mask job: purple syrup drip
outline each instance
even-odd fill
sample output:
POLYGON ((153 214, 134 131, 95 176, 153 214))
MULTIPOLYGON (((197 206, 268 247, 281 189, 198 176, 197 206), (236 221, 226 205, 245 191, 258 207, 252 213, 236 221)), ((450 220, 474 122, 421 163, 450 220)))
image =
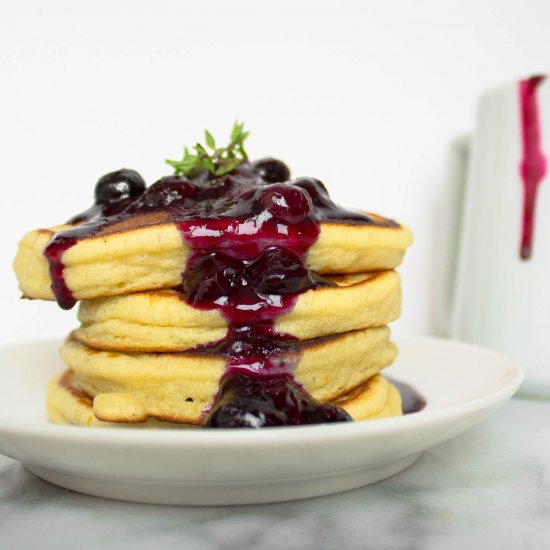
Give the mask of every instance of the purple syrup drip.
POLYGON ((542 150, 541 137, 541 129, 537 97, 537 89, 546 76, 534 76, 528 79, 519 82, 519 91, 522 141, 522 160, 520 166, 520 174, 522 179, 524 195, 523 200, 522 233, 521 237, 520 256, 524 261, 532 255, 536 203, 538 186, 546 175, 547 165, 547 160, 542 150))
POLYGON ((49 268, 50 278, 52 282, 51 287, 54 296, 59 306, 63 309, 68 310, 73 308, 76 303, 76 299, 67 284, 65 278, 63 258, 65 252, 77 243, 80 239, 92 237, 101 231, 106 224, 108 218, 104 218, 96 221, 92 221, 57 233, 50 239, 44 251, 44 255, 48 262, 49 268))
POLYGON ((189 304, 200 309, 218 309, 230 325, 226 337, 214 347, 226 357, 226 367, 217 396, 205 412, 204 425, 208 427, 259 427, 352 420, 344 411, 317 401, 294 379, 293 372, 299 360, 297 349, 289 355, 288 350, 295 342, 295 337, 275 332, 275 319, 292 310, 299 294, 324 283, 310 272, 304 261, 309 248, 318 238, 320 225, 314 214, 312 202, 307 192, 292 185, 266 185, 248 182, 245 177, 240 184, 236 180, 228 198, 234 195, 233 217, 217 216, 175 222, 183 239, 195 251, 189 256, 183 276, 183 289, 189 304))
POLYGON ((49 272, 52 283, 51 288, 55 298, 58 304, 62 309, 69 310, 76 304, 76 300, 66 283, 62 258, 65 252, 74 245, 77 241, 76 237, 68 236, 58 233, 49 242, 44 252, 45 256, 49 263, 49 272))

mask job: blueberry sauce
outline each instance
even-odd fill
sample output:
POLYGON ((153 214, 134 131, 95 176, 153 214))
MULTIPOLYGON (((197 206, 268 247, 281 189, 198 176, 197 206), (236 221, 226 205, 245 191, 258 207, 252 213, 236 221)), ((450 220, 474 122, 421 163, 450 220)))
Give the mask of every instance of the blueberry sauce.
POLYGON ((346 209, 338 205, 332 201, 326 188, 322 182, 314 178, 301 178, 288 182, 305 190, 310 196, 317 215, 320 220, 326 222, 335 221, 333 222, 344 221, 349 224, 354 224, 358 225, 371 224, 381 225, 391 227, 396 227, 399 225, 394 221, 389 219, 379 220, 375 220, 371 217, 361 212, 346 209))
POLYGON ((525 260, 530 258, 532 253, 536 202, 538 186, 546 175, 547 167, 547 160, 542 150, 541 139, 541 131, 537 98, 537 88, 544 81, 545 76, 535 76, 519 82, 520 117, 521 121, 522 147, 522 158, 520 166, 520 173, 523 185, 523 206, 522 229, 520 252, 520 257, 525 260))
POLYGON ((256 428, 271 426, 279 426, 349 421, 351 419, 343 409, 320 403, 312 398, 297 382, 288 370, 279 374, 264 374, 260 376, 251 376, 247 369, 240 371, 233 367, 221 378, 219 396, 213 408, 207 416, 206 427, 223 427, 227 428, 242 427, 256 428))
POLYGON ((402 410, 404 415, 418 412, 424 409, 427 403, 424 397, 411 385, 391 379, 391 383, 396 387, 401 397, 402 403, 402 410))
POLYGON ((51 241, 47 249, 47 257, 49 264, 49 273, 52 283, 51 288, 58 304, 63 309, 72 309, 76 303, 76 299, 67 285, 64 274, 65 267, 62 259, 65 252, 77 242, 77 237, 72 235, 65 235, 56 239, 53 245, 51 241))
POLYGON ((210 427, 256 427, 348 421, 352 418, 342 409, 318 402, 294 379, 293 372, 300 358, 295 337, 275 331, 275 320, 293 309, 299 294, 313 288, 333 284, 308 269, 305 263, 306 254, 319 236, 321 221, 342 220, 351 223, 393 225, 387 220, 380 222, 366 215, 342 209, 333 203, 321 182, 308 178, 287 181, 291 174, 283 163, 274 159, 264 159, 255 163, 243 162, 227 175, 215 178, 205 171, 190 179, 180 176, 166 176, 147 189, 133 171, 120 171, 101 177, 96 187, 96 205, 75 219, 80 225, 54 235, 44 252, 49 263, 53 291, 60 307, 71 308, 76 300, 65 282, 63 256, 68 249, 82 239, 130 228, 169 222, 175 224, 183 240, 191 249, 186 265, 182 267, 182 289, 187 302, 197 309, 219 309, 228 324, 227 335, 220 341, 195 351, 198 353, 215 353, 225 356, 226 367, 217 395, 204 413, 204 425, 210 427))

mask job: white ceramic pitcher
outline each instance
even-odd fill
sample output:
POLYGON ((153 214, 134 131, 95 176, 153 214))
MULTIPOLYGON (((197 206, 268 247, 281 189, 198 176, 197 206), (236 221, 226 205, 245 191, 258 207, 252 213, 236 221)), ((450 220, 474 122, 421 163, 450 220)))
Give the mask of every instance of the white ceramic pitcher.
POLYGON ((550 398, 550 178, 545 167, 545 157, 550 159, 550 80, 538 79, 512 83, 492 90, 483 95, 479 103, 475 128, 472 135, 458 139, 452 144, 449 168, 449 202, 445 224, 451 229, 446 245, 446 260, 442 258, 441 276, 445 288, 440 300, 439 327, 453 338, 470 341, 502 351, 519 360, 526 369, 526 379, 521 392, 550 398), (529 205, 533 200, 533 188, 537 188, 531 250, 529 250, 529 205))

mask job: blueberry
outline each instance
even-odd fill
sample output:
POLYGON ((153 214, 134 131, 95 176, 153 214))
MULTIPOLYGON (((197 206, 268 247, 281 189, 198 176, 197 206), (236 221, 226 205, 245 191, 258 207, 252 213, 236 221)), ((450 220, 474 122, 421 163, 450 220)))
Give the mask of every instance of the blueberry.
POLYGON ((254 162, 252 165, 255 172, 267 183, 278 183, 287 181, 290 177, 290 173, 289 169, 282 161, 271 158, 265 158, 254 162))
POLYGON ((328 191, 322 182, 314 178, 299 178, 291 181, 288 183, 306 191, 310 197, 315 206, 325 206, 332 203, 329 197, 328 191))
POLYGON ((230 374, 223 379, 221 385, 221 399, 213 408, 208 417, 205 424, 206 427, 240 428, 257 428, 269 426, 281 426, 295 423, 297 401, 291 388, 288 384, 288 376, 278 376, 258 377, 254 375, 230 374))
POLYGON ((183 176, 166 176, 159 180, 145 191, 139 199, 129 207, 131 212, 138 211, 145 211, 178 206, 183 203, 186 199, 195 198, 197 193, 197 188, 193 183, 183 176))
POLYGON ((145 191, 145 182, 138 172, 128 169, 122 169, 117 171, 109 173, 101 177, 98 181, 95 188, 95 200, 96 204, 111 204, 116 203, 137 197, 145 191))
POLYGON ((297 186, 278 183, 266 186, 262 191, 260 197, 261 205, 273 215, 277 221, 290 224, 294 224, 306 218, 310 213, 312 209, 312 201, 307 192, 297 186))
POLYGON ((264 294, 294 294, 315 286, 315 282, 299 256, 288 250, 277 247, 270 247, 254 260, 247 268, 247 277, 255 291, 264 294))
POLYGON ((189 263, 183 275, 183 289, 188 302, 195 307, 200 307, 207 309, 219 307, 244 285, 242 262, 218 252, 213 252, 193 258, 189 263))

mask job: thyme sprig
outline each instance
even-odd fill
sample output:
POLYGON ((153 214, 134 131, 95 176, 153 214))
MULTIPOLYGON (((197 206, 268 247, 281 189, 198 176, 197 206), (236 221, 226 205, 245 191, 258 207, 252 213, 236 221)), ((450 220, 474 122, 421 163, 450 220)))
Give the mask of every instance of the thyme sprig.
POLYGON ((224 147, 217 147, 215 139, 208 130, 204 130, 204 136, 206 147, 199 143, 192 147, 194 154, 185 146, 182 160, 165 160, 169 165, 173 167, 175 175, 183 175, 187 177, 192 177, 201 172, 206 170, 217 176, 221 176, 230 172, 239 164, 244 161, 248 160, 248 156, 244 148, 244 142, 249 135, 249 132, 244 130, 244 123, 240 123, 236 121, 233 126, 230 136, 230 141, 228 145, 224 147), (211 152, 207 152, 207 148, 211 150, 211 152))

